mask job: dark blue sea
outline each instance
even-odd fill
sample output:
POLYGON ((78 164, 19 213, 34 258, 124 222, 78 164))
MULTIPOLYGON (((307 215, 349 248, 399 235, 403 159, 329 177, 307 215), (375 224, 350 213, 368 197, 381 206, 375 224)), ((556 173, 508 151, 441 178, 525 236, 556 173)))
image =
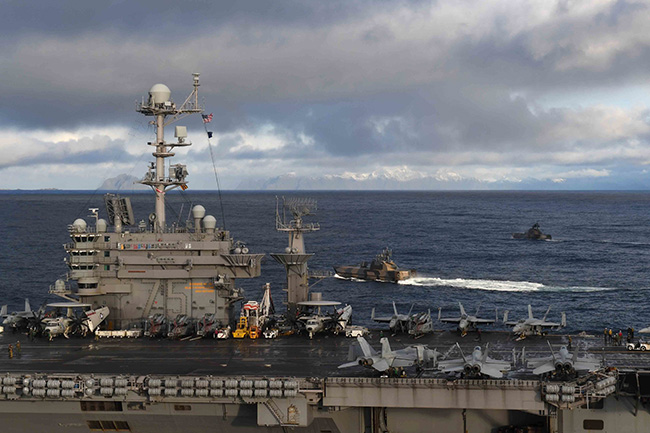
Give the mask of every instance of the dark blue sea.
MULTIPOLYGON (((312 290, 323 292, 323 298, 352 304, 354 322, 368 325, 372 306, 379 312, 390 314, 392 300, 403 313, 415 302, 414 312, 430 309, 435 316, 439 306, 447 316, 456 314, 458 300, 473 312, 480 306, 481 315, 489 317, 510 309, 510 320, 525 316, 528 303, 539 317, 551 306, 548 320, 559 320, 561 311, 567 312, 569 331, 600 331, 604 326, 624 329, 631 325, 638 329, 649 325, 650 193, 644 192, 311 192, 305 193, 223 192, 221 204, 216 192, 168 194, 168 221, 185 220, 191 204, 202 204, 235 238, 244 241, 253 253, 283 252, 287 236, 275 230, 276 195, 311 197, 318 201, 318 211, 306 220, 320 223, 321 230, 306 236, 307 250, 316 254, 309 263, 312 270, 331 270, 333 265, 354 264, 370 259, 387 246, 393 249, 394 259, 400 267, 417 269, 418 277, 401 284, 350 281, 332 278, 317 283, 312 290), (537 221, 544 232, 553 235, 553 241, 514 240, 511 233, 525 231, 537 221)), ((22 306, 23 298, 28 297, 34 306, 53 299, 47 294, 49 286, 66 272, 62 243, 69 241, 67 227, 77 217, 87 218, 89 207, 99 207, 101 216, 105 217, 102 194, 83 192, 1 192, 0 197, 0 304, 8 303, 10 312, 22 306)), ((251 299, 259 299, 262 284, 270 281, 277 306, 283 298, 284 270, 267 255, 260 279, 237 281, 251 299)), ((145 192, 131 195, 137 219, 145 219, 153 209, 153 197, 145 192)))

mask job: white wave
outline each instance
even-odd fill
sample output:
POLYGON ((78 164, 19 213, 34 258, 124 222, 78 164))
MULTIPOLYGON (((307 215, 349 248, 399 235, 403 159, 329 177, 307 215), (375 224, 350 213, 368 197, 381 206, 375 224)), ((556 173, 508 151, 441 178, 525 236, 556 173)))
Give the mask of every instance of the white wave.
POLYGON ((565 287, 553 286, 549 286, 539 283, 524 281, 492 280, 476 279, 464 279, 460 278, 454 279, 446 279, 431 277, 417 277, 399 281, 399 284, 414 286, 432 287, 443 286, 479 290, 520 292, 541 291, 562 291, 585 292, 612 290, 612 288, 573 286, 565 287))
POLYGON ((359 282, 367 282, 368 280, 359 279, 354 277, 345 277, 335 273, 334 276, 336 278, 348 281, 359 282))

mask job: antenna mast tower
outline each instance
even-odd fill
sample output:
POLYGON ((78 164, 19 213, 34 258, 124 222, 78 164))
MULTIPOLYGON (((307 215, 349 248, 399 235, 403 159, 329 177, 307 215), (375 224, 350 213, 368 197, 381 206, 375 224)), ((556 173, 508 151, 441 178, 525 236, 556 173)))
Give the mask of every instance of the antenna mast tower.
POLYGON ((298 302, 309 301, 308 269, 307 262, 313 255, 305 252, 303 234, 316 231, 320 229, 319 223, 304 223, 303 219, 317 209, 317 203, 313 199, 283 198, 282 214, 280 216, 279 201, 276 205, 276 230, 288 233, 288 245, 284 253, 270 254, 277 262, 285 266, 287 277, 287 303, 289 312, 296 311, 298 302), (292 219, 287 221, 286 211, 291 213, 292 219))
POLYGON ((149 171, 140 183, 151 186, 156 195, 155 212, 155 231, 164 231, 166 226, 165 209, 165 191, 180 187, 185 189, 187 183, 185 178, 188 174, 184 165, 178 164, 171 166, 169 176, 165 177, 165 159, 175 155, 172 151, 174 147, 190 146, 192 142, 186 142, 187 134, 186 126, 177 126, 175 131, 176 143, 167 143, 164 138, 164 127, 191 114, 203 112, 203 107, 198 104, 199 73, 193 73, 193 90, 179 108, 170 98, 172 92, 165 84, 156 84, 150 89, 148 100, 142 99, 135 110, 147 116, 155 116, 152 122, 156 127, 156 141, 147 144, 156 148, 152 155, 156 158, 155 163, 151 163, 149 171), (171 117, 166 120, 167 116, 171 117))

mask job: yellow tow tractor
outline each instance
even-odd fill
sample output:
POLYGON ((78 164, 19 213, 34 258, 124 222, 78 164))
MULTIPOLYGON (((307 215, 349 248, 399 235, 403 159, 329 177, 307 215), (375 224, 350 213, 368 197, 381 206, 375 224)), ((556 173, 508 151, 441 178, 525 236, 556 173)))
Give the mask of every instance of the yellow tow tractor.
POLYGON ((248 325, 248 321, 247 317, 243 316, 241 316, 237 325, 236 330, 235 330, 232 335, 234 339, 235 338, 241 339, 246 337, 249 333, 248 325))
POLYGON ((249 333, 249 338, 252 339, 258 339, 260 336, 261 332, 259 327, 254 325, 253 324, 250 328, 249 333))

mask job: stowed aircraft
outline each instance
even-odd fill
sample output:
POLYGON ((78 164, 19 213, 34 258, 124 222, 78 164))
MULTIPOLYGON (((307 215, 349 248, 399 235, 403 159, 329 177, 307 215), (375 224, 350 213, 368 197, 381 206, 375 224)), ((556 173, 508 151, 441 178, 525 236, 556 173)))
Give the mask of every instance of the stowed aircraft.
POLYGON ((561 323, 545 321, 551 307, 549 307, 542 319, 538 319, 534 318, 531 305, 528 305, 528 318, 522 319, 518 321, 508 321, 508 311, 504 311, 503 323, 513 327, 513 333, 519 335, 519 339, 523 339, 529 335, 543 335, 549 330, 557 330, 566 327, 566 316, 564 312, 561 313, 561 323))
POLYGON ((553 376, 562 380, 570 378, 580 371, 594 371, 601 368, 601 362, 587 358, 581 358, 575 357, 569 351, 566 346, 562 346, 557 353, 554 352, 550 342, 547 341, 551 354, 550 356, 538 358, 532 358, 526 360, 528 367, 533 369, 532 373, 536 375, 546 374, 553 371, 553 376))
POLYGON ((202 337, 209 337, 216 338, 216 334, 217 330, 221 327, 221 324, 217 317, 215 313, 206 313, 199 321, 197 324, 197 330, 196 335, 202 337))
POLYGON ((438 320, 442 322, 449 323, 458 323, 458 328, 461 332, 461 336, 464 337, 470 329, 477 329, 477 324, 493 324, 497 320, 489 319, 482 319, 477 317, 479 311, 480 305, 477 309, 475 315, 468 315, 465 310, 462 304, 459 301, 460 313, 460 317, 450 318, 441 318, 441 306, 439 309, 438 316, 438 320))
POLYGON ((150 315, 145 323, 145 330, 144 335, 153 338, 162 337, 166 335, 168 327, 168 321, 166 317, 163 313, 157 313, 150 315))
POLYGON ((367 368, 371 368, 382 373, 387 372, 391 375, 396 375, 406 367, 416 365, 420 367, 434 367, 440 354, 436 349, 431 350, 426 345, 414 345, 398 350, 392 350, 387 338, 380 338, 382 349, 380 355, 372 348, 364 337, 357 337, 357 342, 353 343, 350 347, 348 355, 348 362, 338 366, 339 369, 361 365, 367 368))
POLYGON ((417 314, 412 314, 414 303, 407 314, 402 314, 398 313, 395 302, 392 302, 394 314, 390 316, 379 317, 375 316, 375 308, 372 309, 371 316, 371 320, 380 323, 388 323, 390 331, 394 334, 399 333, 407 333, 415 335, 419 335, 433 331, 433 323, 431 319, 430 311, 417 314))
POLYGON ((167 337, 171 339, 179 339, 187 337, 193 335, 195 332, 196 325, 193 319, 185 314, 178 314, 171 324, 167 337))
POLYGON ((417 314, 411 315, 411 320, 409 324, 409 334, 416 337, 425 334, 433 332, 433 322, 431 318, 431 311, 430 310, 417 314))
MULTIPOLYGON (((7 305, 3 305, 0 309, 0 320, 3 322, 0 322, 0 323, 4 323, 4 321, 7 315, 7 305)), ((4 330, 4 327, 0 325, 0 332, 1 334, 4 330)))
POLYGON ((92 304, 85 304, 74 302, 49 303, 47 306, 57 310, 65 308, 66 312, 64 315, 57 315, 54 317, 47 317, 42 319, 43 327, 42 333, 51 340, 58 335, 63 335, 67 338, 72 334, 78 334, 85 336, 89 333, 93 333, 109 314, 110 311, 108 307, 102 307, 92 310, 92 304), (75 312, 75 309, 81 309, 80 313, 75 312))
POLYGON ((409 326, 411 319, 411 315, 414 305, 413 303, 410 309, 407 314, 402 314, 398 313, 395 302, 392 302, 394 313, 392 316, 376 317, 375 314, 375 308, 372 309, 371 314, 371 320, 380 323, 388 323, 390 328, 391 332, 395 333, 402 332, 408 332, 409 326))
POLYGON ((2 314, 3 319, 2 324, 5 328, 11 328, 14 330, 20 329, 24 329, 29 327, 31 321, 38 315, 42 313, 40 310, 38 312, 32 311, 30 304, 28 299, 26 297, 24 305, 24 310, 22 311, 13 312, 7 315, 7 307, 5 304, 2 308, 2 314))
POLYGON ((459 344, 456 342, 456 346, 459 350, 461 354, 461 358, 448 360, 439 361, 438 365, 442 372, 461 372, 466 377, 479 377, 483 375, 495 378, 503 378, 503 371, 510 370, 511 366, 510 362, 501 361, 493 359, 488 356, 489 349, 489 345, 486 345, 484 353, 480 346, 476 346, 470 356, 465 356, 459 344))
POLYGON ((330 314, 322 314, 321 309, 324 307, 334 307, 340 305, 341 302, 321 300, 297 302, 299 306, 316 309, 316 313, 301 315, 298 319, 304 326, 311 340, 315 333, 331 330, 337 334, 345 329, 351 317, 352 311, 352 307, 348 305, 330 314))

